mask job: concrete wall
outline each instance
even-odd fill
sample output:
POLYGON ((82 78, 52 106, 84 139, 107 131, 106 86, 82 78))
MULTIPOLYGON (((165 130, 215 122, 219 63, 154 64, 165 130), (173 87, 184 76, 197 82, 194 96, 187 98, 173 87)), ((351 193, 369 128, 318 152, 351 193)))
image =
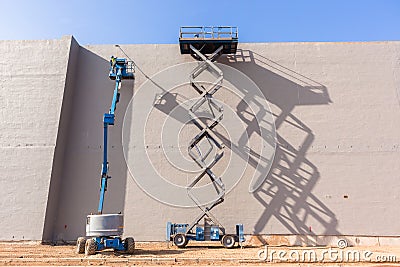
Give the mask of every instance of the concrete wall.
POLYGON ((0 41, 0 117, 0 169, 2 174, 0 178, 1 197, 0 206, 1 227, 0 240, 42 240, 50 184, 56 152, 60 141, 59 136, 60 117, 63 106, 64 95, 69 93, 65 91, 66 77, 71 52, 72 37, 65 37, 59 40, 29 41, 0 41))
MULTIPOLYGON (((243 72, 257 84, 270 104, 277 129, 277 148, 271 171, 261 188, 253 193, 248 193, 249 177, 244 177, 214 212, 228 228, 239 222, 243 223, 247 234, 399 236, 400 228, 396 223, 400 209, 397 205, 400 173, 399 139, 400 135, 400 42, 373 42, 369 43, 306 43, 240 44, 236 56, 222 56, 219 61, 243 72)), ((54 193, 54 206, 48 207, 44 240, 73 240, 80 235, 84 235, 86 214, 96 211, 98 198, 102 149, 102 114, 109 109, 114 83, 107 78, 108 60, 111 55, 124 56, 118 48, 110 45, 80 46, 75 63, 73 54, 68 65, 68 77, 73 77, 65 88, 73 88, 73 95, 66 98, 72 102, 61 117, 69 120, 58 129, 60 114, 40 107, 46 101, 32 102, 31 97, 15 99, 11 94, 2 94, 2 106, 3 124, 9 123, 19 130, 7 130, 6 124, 0 130, 3 154, 1 183, 6 192, 2 198, 2 213, 14 215, 2 223, 2 239, 12 239, 11 233, 15 233, 15 239, 41 239, 45 217, 50 176, 53 169, 54 193), (51 144, 51 152, 46 147, 22 147, 34 141, 23 141, 27 136, 15 137, 36 129, 32 119, 37 119, 41 123, 52 123, 55 117, 57 121, 52 129, 53 143, 46 141, 48 131, 38 131, 36 143, 51 144), (25 210, 37 214, 36 218, 28 216, 36 226, 37 234, 28 237, 33 225, 15 231, 14 221, 25 217, 25 210), (63 133, 64 151, 58 164, 53 159, 57 131, 63 133), (29 110, 11 119, 9 109, 17 112, 16 104, 43 112, 42 118, 29 110), (45 184, 37 184, 27 176, 45 179, 45 184), (29 155, 26 151, 43 154, 29 155), (17 126, 20 121, 28 122, 17 126)), ((159 202, 143 192, 135 182, 125 163, 121 139, 123 117, 129 101, 147 79, 142 73, 137 72, 135 82, 126 81, 121 88, 121 101, 118 106, 116 125, 110 128, 110 180, 106 197, 105 212, 123 212, 125 216, 125 234, 134 236, 138 240, 164 240, 166 221, 191 222, 198 213, 198 209, 172 207, 159 202)), ((180 55, 177 45, 125 45, 123 49, 149 77, 175 64, 194 61, 191 57, 180 55)), ((43 89, 50 83, 46 78, 34 83, 32 77, 21 71, 21 79, 31 79, 30 85, 18 84, 6 88, 3 79, 11 79, 11 67, 21 70, 23 65, 7 63, 9 67, 1 69, 2 92, 12 87, 21 97, 26 92, 33 93, 28 87, 43 91, 40 99, 51 96, 55 92, 43 89)), ((64 53, 49 58, 56 61, 63 57, 63 72, 58 68, 51 71, 61 71, 59 101, 46 102, 61 109, 70 43, 62 39, 67 47, 64 53)), ((10 47, 23 46, 23 42, 2 42, 2 54, 15 54, 10 47)), ((170 168, 160 152, 159 169, 170 168)), ((40 49, 44 43, 30 42, 30 48, 40 49)), ((50 69, 41 67, 40 76, 50 69)), ((57 74, 53 74, 50 79, 56 79, 57 74)))
POLYGON ((48 197, 43 236, 42 240, 53 240, 53 229, 55 225, 58 213, 59 195, 64 169, 65 152, 68 147, 68 130, 72 124, 72 119, 71 115, 74 108, 73 98, 75 93, 76 81, 76 75, 78 68, 78 59, 80 47, 73 37, 71 43, 65 83, 63 100, 62 105, 60 119, 57 136, 57 143, 53 161, 51 179, 48 197))

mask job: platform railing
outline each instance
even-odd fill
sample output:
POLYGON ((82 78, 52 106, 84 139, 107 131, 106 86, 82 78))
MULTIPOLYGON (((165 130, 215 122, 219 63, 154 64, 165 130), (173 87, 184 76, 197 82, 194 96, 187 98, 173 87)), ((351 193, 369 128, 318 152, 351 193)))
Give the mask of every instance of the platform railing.
POLYGON ((126 66, 125 66, 127 74, 128 73, 135 73, 135 65, 133 61, 126 61, 126 66))
POLYGON ((210 39, 237 39, 238 37, 238 29, 237 27, 227 26, 182 26, 184 27, 180 27, 180 35, 179 33, 180 38, 189 38, 210 39))

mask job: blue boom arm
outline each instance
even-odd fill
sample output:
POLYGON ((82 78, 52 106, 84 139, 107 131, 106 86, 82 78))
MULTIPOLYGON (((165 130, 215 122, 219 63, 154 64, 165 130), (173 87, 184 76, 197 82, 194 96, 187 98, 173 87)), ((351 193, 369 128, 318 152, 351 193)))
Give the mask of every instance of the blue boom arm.
POLYGON ((104 200, 107 189, 107 180, 111 178, 108 174, 108 125, 114 125, 115 119, 115 112, 118 101, 119 103, 121 83, 123 79, 134 79, 134 67, 133 62, 127 60, 123 58, 117 58, 111 57, 110 64, 110 71, 109 75, 110 79, 115 80, 115 86, 111 106, 109 112, 104 114, 103 119, 103 124, 104 128, 103 133, 103 159, 101 175, 101 182, 99 202, 98 209, 98 214, 102 214, 103 210, 104 200))

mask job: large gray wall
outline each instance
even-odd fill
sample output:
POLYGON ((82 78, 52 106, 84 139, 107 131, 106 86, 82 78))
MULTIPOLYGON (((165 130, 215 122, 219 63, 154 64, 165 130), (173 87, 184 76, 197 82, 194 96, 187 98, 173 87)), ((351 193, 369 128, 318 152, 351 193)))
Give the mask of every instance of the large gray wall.
MULTIPOLYGON (((396 223, 400 209, 397 203, 400 186, 400 99, 400 42, 372 42, 368 43, 307 43, 239 44, 237 55, 221 57, 218 61, 241 71, 257 84, 270 104, 275 119, 277 147, 271 171, 261 188, 253 193, 248 193, 249 177, 244 177, 215 211, 222 223, 229 227, 239 222, 243 223, 247 234, 307 234, 332 235, 399 236, 400 226, 396 223)), ((1 138, 2 168, 1 186, 5 193, 1 196, 2 228, 0 239, 18 239, 73 240, 84 234, 86 213, 96 212, 98 197, 102 156, 102 114, 108 111, 114 85, 107 77, 108 60, 111 55, 124 56, 117 47, 109 45, 86 46, 78 48, 64 38, 60 41, 28 42, 31 51, 39 50, 46 58, 19 53, 25 42, 2 42, 0 54, 10 54, 10 61, 18 55, 19 61, 3 62, 1 72, 2 127, 0 131, 1 138), (63 49, 40 51, 46 43, 56 47, 52 42, 60 43, 63 49), (62 152, 54 151, 56 141, 62 152), (65 85, 67 65, 69 82, 65 85), (69 90, 74 93, 63 98, 69 90), (75 52, 70 55, 70 46, 75 52), (66 121, 60 124, 60 117, 66 121)), ((116 125, 110 128, 110 180, 106 197, 105 212, 123 212, 125 216, 125 234, 134 236, 138 240, 164 240, 166 221, 191 222, 198 209, 172 207, 156 201, 138 187, 126 166, 122 146, 122 125, 124 114, 130 100, 147 78, 138 71, 135 81, 124 82, 116 115, 116 125)), ((151 76, 173 65, 195 60, 189 56, 182 56, 177 45, 122 45, 125 51, 147 75, 151 76)))
POLYGON ((67 88, 67 72, 74 53, 73 49, 78 48, 74 39, 68 36, 58 40, 28 41, 0 41, 0 117, 0 168, 1 172, 0 181, 1 194, 0 209, 1 225, 0 240, 42 240, 47 207, 52 204, 48 202, 49 191, 51 180, 56 181, 62 166, 58 166, 59 171, 54 171, 53 166, 57 165, 56 154, 63 155, 62 141, 59 137, 67 120, 61 120, 61 111, 68 110, 62 103, 71 103, 66 99, 73 88, 67 88))

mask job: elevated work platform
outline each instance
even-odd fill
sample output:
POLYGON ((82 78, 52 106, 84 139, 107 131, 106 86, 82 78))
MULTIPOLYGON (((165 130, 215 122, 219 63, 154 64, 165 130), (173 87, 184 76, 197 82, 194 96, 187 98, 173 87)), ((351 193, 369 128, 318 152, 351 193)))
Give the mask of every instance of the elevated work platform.
POLYGON ((226 54, 235 54, 237 49, 238 39, 238 31, 237 27, 226 26, 210 27, 197 27, 185 26, 180 28, 180 33, 179 38, 180 48, 181 54, 188 54, 192 53, 190 46, 191 45, 201 52, 203 54, 210 54, 214 52, 218 47, 223 46, 221 53, 226 54))
POLYGON ((134 61, 129 61, 124 58, 116 58, 112 56, 110 62, 110 68, 109 77, 111 80, 115 80, 118 76, 122 79, 126 79, 133 80, 134 78, 135 66, 133 62, 134 61))

